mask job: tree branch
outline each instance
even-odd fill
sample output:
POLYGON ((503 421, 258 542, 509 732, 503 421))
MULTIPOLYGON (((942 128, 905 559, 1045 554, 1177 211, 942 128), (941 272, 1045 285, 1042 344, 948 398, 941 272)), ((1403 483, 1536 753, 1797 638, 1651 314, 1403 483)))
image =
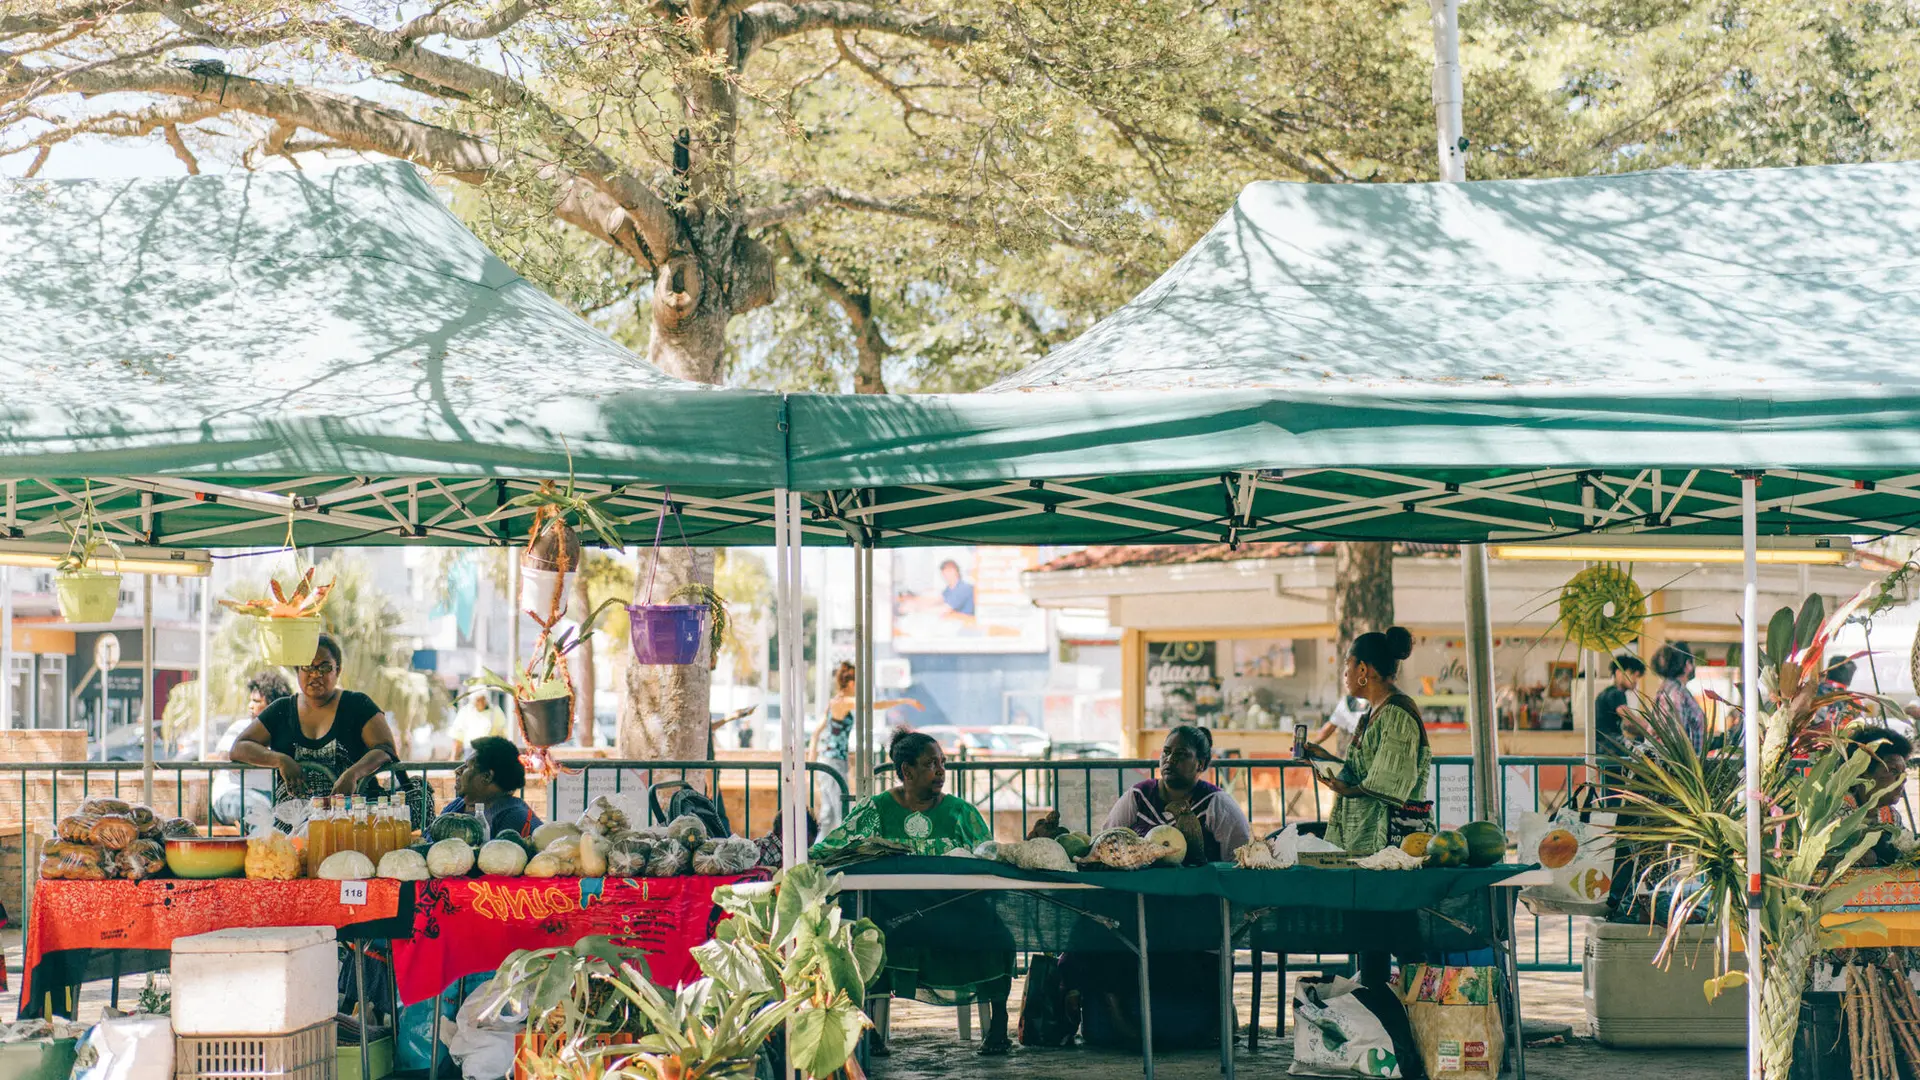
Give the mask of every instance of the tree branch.
MULTIPOLYGON (((151 14, 159 12, 163 5, 161 0, 86 0, 68 6, 38 13, 0 15, 0 38, 47 32, 77 23, 124 15, 151 14)), ((188 7, 202 6, 208 0, 181 0, 188 7)))
POLYGON ((823 186, 811 189, 788 200, 745 210, 742 219, 742 228, 749 230, 763 229, 788 222, 820 208, 828 206, 873 212, 957 228, 971 228, 977 225, 972 219, 930 211, 910 203, 861 194, 837 187, 823 186))
POLYGON ((529 14, 546 6, 551 0, 513 0, 492 15, 480 20, 473 20, 444 16, 437 11, 413 19, 398 31, 398 36, 407 42, 433 36, 443 36, 459 40, 482 40, 494 37, 515 25, 529 14))
POLYGON ((854 287, 836 277, 820 263, 802 253, 784 228, 773 232, 776 245, 785 257, 805 270, 814 284, 844 312, 854 333, 857 353, 855 376, 855 393, 882 394, 887 392, 884 381, 884 359, 895 350, 886 340, 872 309, 871 292, 854 287))
MULTIPOLYGON (((45 150, 79 136, 91 134, 135 138, 148 136, 158 130, 165 130, 170 146, 178 141, 176 125, 208 118, 225 111, 218 106, 195 102, 169 102, 136 111, 118 111, 95 115, 71 124, 55 126, 17 145, 0 147, 0 156, 9 156, 35 147, 45 150)), ((190 162, 190 171, 197 172, 197 164, 190 162)), ((177 153, 183 153, 184 145, 175 147, 177 153)), ((48 120, 35 111, 34 116, 48 120)))
POLYGON ((765 0, 749 5, 740 16, 739 39, 743 56, 766 43, 822 30, 864 30, 954 47, 974 44, 984 37, 976 28, 944 22, 936 16, 897 11, 894 7, 835 0, 810 0, 798 3, 765 0))

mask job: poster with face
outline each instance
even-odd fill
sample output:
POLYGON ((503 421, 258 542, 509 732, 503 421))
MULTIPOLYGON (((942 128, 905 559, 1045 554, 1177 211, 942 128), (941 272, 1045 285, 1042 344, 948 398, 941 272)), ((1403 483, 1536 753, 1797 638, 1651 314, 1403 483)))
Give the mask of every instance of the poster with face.
POLYGON ((892 554, 892 642, 900 653, 1036 653, 1047 649, 1046 616, 1021 589, 1020 574, 1041 561, 1038 547, 939 547, 895 550, 892 554))

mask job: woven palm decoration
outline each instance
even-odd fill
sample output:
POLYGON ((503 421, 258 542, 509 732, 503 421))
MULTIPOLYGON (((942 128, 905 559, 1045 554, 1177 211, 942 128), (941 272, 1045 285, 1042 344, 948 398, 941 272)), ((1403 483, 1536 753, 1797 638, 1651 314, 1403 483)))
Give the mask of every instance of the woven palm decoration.
POLYGON ((1611 563, 1603 563, 1584 569, 1569 580, 1560 592, 1558 614, 1567 640, 1582 648, 1598 652, 1611 652, 1626 646, 1641 636, 1642 627, 1648 616, 1646 595, 1634 580, 1630 568, 1611 563))

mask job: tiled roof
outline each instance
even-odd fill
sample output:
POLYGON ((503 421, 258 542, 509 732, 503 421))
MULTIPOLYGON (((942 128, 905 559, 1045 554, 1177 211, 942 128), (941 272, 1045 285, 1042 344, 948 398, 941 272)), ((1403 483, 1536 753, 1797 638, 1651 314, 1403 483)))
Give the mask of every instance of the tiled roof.
MULTIPOLYGON (((1063 555, 1034 568, 1038 572, 1115 568, 1130 566, 1162 566, 1295 557, 1333 554, 1335 542, 1301 541, 1245 544, 1236 549, 1223 544, 1209 545, 1138 545, 1092 546, 1063 555)), ((1395 543, 1395 557, 1431 557, 1453 555, 1453 545, 1417 543, 1395 543)))

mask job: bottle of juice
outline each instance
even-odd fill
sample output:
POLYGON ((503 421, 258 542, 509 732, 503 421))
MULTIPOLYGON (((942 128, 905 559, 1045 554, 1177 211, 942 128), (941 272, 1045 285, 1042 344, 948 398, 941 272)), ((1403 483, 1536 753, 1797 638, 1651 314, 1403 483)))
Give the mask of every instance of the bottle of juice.
POLYGON ((370 855, 372 848, 372 838, 368 804, 365 796, 351 797, 352 808, 351 825, 351 849, 365 855, 370 855))
POLYGON ((390 814, 388 825, 390 836, 390 850, 399 850, 408 846, 411 841, 411 814, 404 795, 396 795, 391 799, 390 814))
POLYGON ((377 842, 376 847, 382 856, 398 848, 393 828, 393 800, 389 797, 379 800, 373 823, 377 842))
POLYGON ((307 825, 306 868, 309 877, 316 876, 319 866, 330 853, 329 848, 331 823, 328 799, 323 796, 312 798, 309 802, 309 817, 307 825))

